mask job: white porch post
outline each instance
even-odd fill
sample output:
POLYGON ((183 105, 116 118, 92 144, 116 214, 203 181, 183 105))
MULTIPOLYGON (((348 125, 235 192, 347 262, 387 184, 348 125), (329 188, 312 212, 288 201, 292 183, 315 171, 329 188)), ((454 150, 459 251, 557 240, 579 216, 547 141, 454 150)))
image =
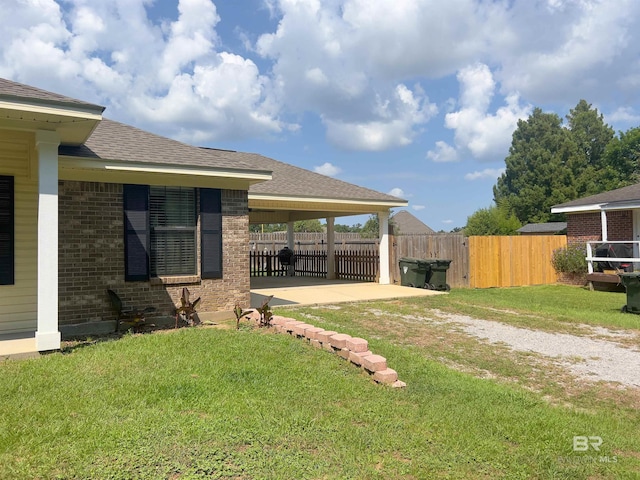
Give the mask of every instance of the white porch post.
POLYGON ((602 241, 607 243, 608 239, 608 233, 607 218, 606 211, 602 209, 601 214, 601 221, 602 237, 602 241))
POLYGON ((59 350, 61 339, 58 322, 58 148, 60 141, 59 136, 56 132, 46 131, 37 131, 36 136, 36 146, 38 154, 38 234, 37 243, 38 247, 37 296, 37 330, 35 336, 37 351, 59 350))
POLYGON ((379 284, 390 284, 389 252, 389 237, 388 233, 389 219, 389 211, 378 212, 379 228, 379 237, 380 241, 379 248, 379 257, 380 261, 379 270, 380 275, 379 280, 379 284))
MULTIPOLYGON (((287 223, 287 247, 293 251, 295 250, 295 236, 294 223, 295 222, 291 221, 287 223)), ((292 261, 288 268, 287 275, 290 276, 295 276, 295 265, 292 261)))
POLYGON ((335 269, 335 242, 334 217, 326 217, 327 239, 327 279, 332 280, 336 278, 335 269))

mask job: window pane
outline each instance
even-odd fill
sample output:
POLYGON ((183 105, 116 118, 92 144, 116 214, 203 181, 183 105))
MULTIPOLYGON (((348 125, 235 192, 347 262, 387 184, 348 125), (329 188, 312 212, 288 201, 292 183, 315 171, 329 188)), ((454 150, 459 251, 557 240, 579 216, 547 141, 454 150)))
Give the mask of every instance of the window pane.
POLYGON ((178 187, 156 187, 152 186, 150 190, 151 259, 151 271, 153 275, 191 275, 196 274, 196 228, 195 189, 178 187))

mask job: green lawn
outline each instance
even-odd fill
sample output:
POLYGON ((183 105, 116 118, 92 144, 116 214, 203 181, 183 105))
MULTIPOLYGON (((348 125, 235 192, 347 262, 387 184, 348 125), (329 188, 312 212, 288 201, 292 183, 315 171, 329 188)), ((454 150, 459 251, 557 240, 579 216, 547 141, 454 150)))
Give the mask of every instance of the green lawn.
POLYGON ((549 330, 586 322, 627 327, 636 316, 617 314, 625 296, 558 287, 527 289, 455 291, 450 295, 398 301, 353 304, 334 308, 283 309, 277 312, 369 339, 373 351, 383 355, 409 386, 402 390, 374 384, 367 375, 336 356, 292 338, 255 329, 186 328, 176 331, 126 336, 118 340, 81 344, 65 353, 51 354, 36 360, 0 362, 0 478, 113 478, 356 479, 379 478, 562 478, 640 478, 640 415, 630 400, 632 392, 602 386, 582 392, 552 384, 530 389, 526 365, 509 367, 508 354, 498 349, 480 348, 461 338, 438 338, 437 326, 422 326, 406 319, 434 308, 517 323, 526 314, 549 330), (598 436, 604 439, 599 451, 572 451, 573 436, 598 436), (479 378, 471 366, 493 371, 491 379, 479 378), (470 372, 444 365, 454 361, 459 365, 466 359, 470 372), (551 306, 562 297, 564 306, 551 306), (408 330, 400 336, 395 328, 408 330))

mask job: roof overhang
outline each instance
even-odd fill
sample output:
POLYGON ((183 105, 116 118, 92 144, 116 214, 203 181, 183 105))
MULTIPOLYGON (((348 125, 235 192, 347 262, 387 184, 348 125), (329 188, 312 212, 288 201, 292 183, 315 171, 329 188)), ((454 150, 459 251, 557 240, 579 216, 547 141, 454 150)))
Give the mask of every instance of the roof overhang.
POLYGON ((640 199, 637 200, 614 202, 585 205, 569 207, 554 207, 551 209, 551 213, 559 213, 557 214, 566 213, 591 213, 605 211, 640 209, 640 199))
POLYGON ((389 201, 357 199, 329 198, 256 194, 249 193, 249 221, 254 224, 265 223, 285 223, 291 221, 360 215, 387 211, 392 208, 408 206, 408 202, 403 200, 389 201))
POLYGON ((178 166, 169 164, 125 162, 116 160, 90 159, 66 156, 59 156, 59 179, 67 180, 115 183, 119 183, 216 188, 236 190, 248 190, 251 185, 272 179, 271 172, 262 170, 249 170, 210 168, 202 166, 178 166))
POLYGON ((62 144, 79 145, 87 140, 102 118, 103 107, 97 106, 79 106, 74 104, 56 103, 50 103, 30 99, 8 98, 0 98, 0 129, 6 129, 28 131, 44 130, 58 132, 62 144))

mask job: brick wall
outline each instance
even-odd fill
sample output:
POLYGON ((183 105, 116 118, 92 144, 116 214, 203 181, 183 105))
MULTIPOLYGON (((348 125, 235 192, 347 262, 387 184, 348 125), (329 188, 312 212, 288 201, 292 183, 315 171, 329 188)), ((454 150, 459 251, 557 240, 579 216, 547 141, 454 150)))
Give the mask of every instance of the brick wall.
POLYGON ((186 283, 124 282, 124 252, 122 184, 59 181, 59 324, 64 325, 107 320, 116 320, 106 293, 107 288, 116 291, 126 304, 141 307, 152 305, 156 307, 158 315, 171 315, 175 305, 179 304, 180 293, 184 285, 188 288, 193 298, 202 297, 198 312, 213 312, 231 310, 236 302, 245 307, 249 307, 250 293, 250 283, 247 250, 249 239, 248 216, 248 199, 246 191, 222 190, 223 234, 223 279, 201 280, 197 277, 183 279, 186 283))
MULTIPOLYGON (((571 214, 567 215, 567 237, 568 243, 573 244, 579 243, 583 244, 588 241, 602 240, 601 221, 601 216, 599 212, 595 213, 585 213, 571 214)), ((633 240, 633 217, 631 209, 622 211, 613 211, 607 212, 607 224, 608 240, 615 241, 633 240)))

